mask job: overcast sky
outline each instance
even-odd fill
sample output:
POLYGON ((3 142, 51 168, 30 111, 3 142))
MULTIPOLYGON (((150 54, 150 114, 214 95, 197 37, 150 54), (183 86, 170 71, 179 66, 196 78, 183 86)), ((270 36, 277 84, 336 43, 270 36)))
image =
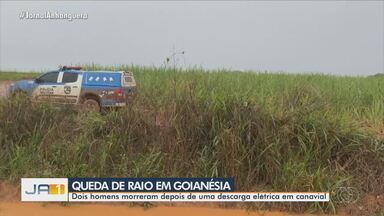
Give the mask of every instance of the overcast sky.
POLYGON ((239 2, 229 1, 170 2, 156 1, 137 2, 131 1, 86 1, 24 2, 0 1, 0 70, 43 70, 56 69, 58 65, 93 63, 105 65, 128 64, 150 65, 161 66, 167 57, 171 55, 174 46, 176 51, 185 51, 184 55, 178 55, 180 66, 201 66, 208 69, 226 68, 236 70, 303 72, 317 72, 342 75, 367 75, 384 72, 384 1, 325 1, 293 1, 283 2, 243 1, 239 2), (20 19, 20 15, 25 11, 32 13, 56 12, 65 13, 86 13, 89 18, 80 20, 42 20, 20 19))

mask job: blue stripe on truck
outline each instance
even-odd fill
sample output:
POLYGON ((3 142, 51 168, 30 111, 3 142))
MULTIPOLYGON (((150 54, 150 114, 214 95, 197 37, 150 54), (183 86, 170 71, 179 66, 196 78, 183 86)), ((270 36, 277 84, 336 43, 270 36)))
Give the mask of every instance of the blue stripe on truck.
POLYGON ((121 85, 121 73, 101 72, 88 72, 83 74, 83 85, 87 87, 92 86, 101 86, 120 87, 121 85))

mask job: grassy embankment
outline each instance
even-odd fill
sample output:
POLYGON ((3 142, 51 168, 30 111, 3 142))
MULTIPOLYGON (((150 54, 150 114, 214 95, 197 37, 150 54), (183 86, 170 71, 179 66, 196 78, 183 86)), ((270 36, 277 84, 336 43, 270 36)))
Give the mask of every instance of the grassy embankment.
MULTIPOLYGON (((300 75, 253 73, 236 73, 228 71, 208 72, 198 69, 181 72, 156 68, 133 67, 138 85, 139 92, 135 99, 128 107, 118 111, 101 114, 89 114, 55 110, 45 105, 31 106, 28 101, 17 98, 0 100, 0 177, 16 181, 21 177, 101 177, 127 176, 134 177, 184 176, 193 177, 234 177, 238 191, 332 191, 341 186, 354 186, 362 195, 384 193, 384 78, 340 77, 321 75, 300 75)), ((338 194, 333 194, 333 201, 323 204, 285 204, 284 206, 298 208, 320 209, 333 212, 337 206, 338 194)), ((112 69, 127 69, 123 66, 112 69)))
POLYGON ((32 79, 37 77, 41 73, 31 72, 7 72, 1 71, 0 74, 0 81, 4 80, 8 80, 12 81, 15 80, 28 79, 32 79))

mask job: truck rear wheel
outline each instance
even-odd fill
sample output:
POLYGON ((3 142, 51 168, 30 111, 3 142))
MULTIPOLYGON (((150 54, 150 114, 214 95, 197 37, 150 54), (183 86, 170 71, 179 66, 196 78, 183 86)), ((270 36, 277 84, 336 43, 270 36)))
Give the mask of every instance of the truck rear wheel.
POLYGON ((83 110, 90 112, 100 112, 100 106, 98 102, 96 100, 92 99, 86 99, 83 103, 83 110))

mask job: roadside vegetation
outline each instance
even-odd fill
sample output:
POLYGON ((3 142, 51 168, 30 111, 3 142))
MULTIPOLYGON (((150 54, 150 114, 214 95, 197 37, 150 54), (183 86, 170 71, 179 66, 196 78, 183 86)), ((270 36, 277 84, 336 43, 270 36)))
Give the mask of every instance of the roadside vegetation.
POLYGON ((12 80, 29 79, 33 79, 37 77, 40 73, 34 72, 10 72, 0 71, 0 80, 12 80))
MULTIPOLYGON (((138 93, 127 108, 101 113, 84 113, 67 110, 58 110, 44 104, 32 104, 24 98, 18 97, 0 99, 0 178, 16 181, 21 177, 163 177, 169 176, 192 177, 235 177, 237 191, 336 191, 340 187, 354 187, 362 198, 364 194, 384 195, 384 77, 341 77, 315 74, 306 75, 219 71, 205 71, 201 69, 185 70, 128 66, 105 68, 97 66, 86 66, 90 69, 130 70, 134 72, 138 85, 138 93)), ((322 204, 269 204, 262 207, 283 206, 292 210, 320 210, 334 213, 343 197, 335 193, 331 202, 322 204)), ((0 78, 7 76, 0 73, 0 78)))

